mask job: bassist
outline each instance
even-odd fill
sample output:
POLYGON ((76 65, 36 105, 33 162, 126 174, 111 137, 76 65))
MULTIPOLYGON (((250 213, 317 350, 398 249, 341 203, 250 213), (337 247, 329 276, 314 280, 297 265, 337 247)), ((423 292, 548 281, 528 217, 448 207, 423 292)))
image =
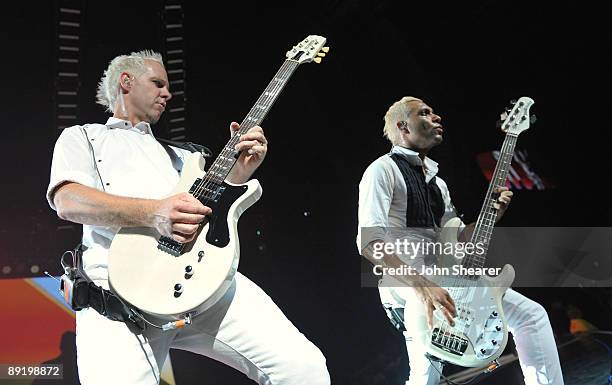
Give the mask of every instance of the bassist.
MULTIPOLYGON (((385 116, 384 136, 392 143, 391 152, 375 160, 365 171, 359 186, 359 224, 357 244, 361 254, 374 263, 397 268, 407 263, 418 271, 425 262, 423 255, 410 256, 385 252, 382 257, 373 255, 375 250, 381 250, 380 244, 385 242, 385 228, 407 228, 409 242, 436 241, 441 226, 455 214, 446 183, 437 175, 438 164, 427 156, 428 152, 443 141, 443 128, 440 117, 422 100, 412 97, 404 97, 390 107, 385 116)), ((415 326, 407 322, 402 325, 415 306, 426 306, 427 322, 431 326, 433 310, 439 310, 452 326, 456 315, 455 303, 447 291, 419 274, 393 277, 398 281, 391 282, 385 277, 379 288, 382 303, 396 327, 405 329, 404 333, 410 365, 409 385, 434 385, 440 382, 441 364, 431 361, 425 356, 423 347, 416 343, 415 326)), ((507 318, 508 328, 513 335, 526 385, 547 384, 562 385, 563 381, 556 345, 546 311, 541 305, 508 288, 502 305, 507 318)), ((512 193, 505 187, 498 189, 499 197, 495 207, 498 211, 498 219, 502 216, 511 200, 512 193)), ((470 240, 474 225, 462 226, 460 240, 470 240)))

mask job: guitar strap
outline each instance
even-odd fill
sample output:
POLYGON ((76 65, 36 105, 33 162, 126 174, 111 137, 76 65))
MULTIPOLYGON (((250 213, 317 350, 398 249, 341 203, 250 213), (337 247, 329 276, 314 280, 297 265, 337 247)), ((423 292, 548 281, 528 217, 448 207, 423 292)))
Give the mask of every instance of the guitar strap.
POLYGON ((170 140, 162 138, 155 138, 166 150, 169 154, 172 159, 176 157, 176 151, 172 150, 170 146, 178 147, 191 152, 200 152, 205 158, 209 158, 213 155, 212 151, 208 148, 202 145, 197 144, 192 142, 182 142, 170 140))

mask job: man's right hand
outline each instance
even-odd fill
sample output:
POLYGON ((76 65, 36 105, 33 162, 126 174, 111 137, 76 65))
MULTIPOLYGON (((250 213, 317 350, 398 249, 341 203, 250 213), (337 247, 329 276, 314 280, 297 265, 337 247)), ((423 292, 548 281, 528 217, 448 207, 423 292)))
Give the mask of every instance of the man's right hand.
POLYGON ((204 205, 190 194, 186 192, 183 192, 161 200, 156 201, 153 211, 152 225, 161 235, 169 237, 180 243, 187 243, 194 240, 200 225, 206 225, 206 215, 211 215, 212 209, 204 205))
POLYGON ((425 307, 428 327, 431 329, 433 326, 433 311, 437 309, 441 311, 451 326, 454 326, 454 322, 453 318, 457 315, 455 304, 448 291, 440 287, 434 283, 422 277, 424 281, 414 287, 418 297, 421 299, 425 307))

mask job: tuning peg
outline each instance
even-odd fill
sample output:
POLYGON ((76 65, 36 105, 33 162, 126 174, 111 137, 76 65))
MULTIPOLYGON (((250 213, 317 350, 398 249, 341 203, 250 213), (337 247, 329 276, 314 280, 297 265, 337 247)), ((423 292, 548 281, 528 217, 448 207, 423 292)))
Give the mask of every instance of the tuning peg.
POLYGON ((324 53, 328 53, 329 51, 329 47, 322 47, 322 49, 321 49, 324 53))
POLYGON ((322 52, 320 52, 316 54, 318 55, 316 56, 325 57, 326 55, 326 54, 322 52))
POLYGON ((513 105, 514 105, 518 102, 517 101, 516 99, 512 99, 511 101, 510 99, 510 104, 513 105))
POLYGON ((313 60, 315 63, 320 64, 322 60, 320 57, 315 57, 313 60))
POLYGON ((531 115, 530 118, 530 124, 534 124, 537 120, 536 115, 531 115))

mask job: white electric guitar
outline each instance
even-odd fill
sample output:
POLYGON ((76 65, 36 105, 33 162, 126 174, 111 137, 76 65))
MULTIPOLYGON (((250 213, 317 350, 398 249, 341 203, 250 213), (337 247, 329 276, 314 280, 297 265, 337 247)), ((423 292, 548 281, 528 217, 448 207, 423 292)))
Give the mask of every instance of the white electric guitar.
MULTIPOLYGON (((494 277, 483 275, 472 275, 468 274, 429 278, 447 290, 455 302, 457 313, 454 326, 450 326, 440 310, 434 310, 433 328, 429 329, 426 321, 425 306, 420 306, 404 310, 406 327, 417 331, 417 340, 424 346, 427 353, 444 361, 467 367, 484 367, 499 357, 506 346, 508 335, 502 304, 502 297, 514 280, 515 274, 513 267, 507 264, 501 270, 500 274, 494 277)), ((506 134, 499 158, 472 236, 471 242, 482 246, 478 253, 467 254, 459 260, 451 256, 437 266, 452 269, 452 265, 476 269, 483 268, 498 211, 493 206, 496 200, 495 188, 505 186, 518 135, 529 128, 530 122, 529 110, 534 101, 527 97, 521 97, 509 112, 502 115, 503 122, 501 128, 506 134)), ((457 235, 461 220, 457 218, 453 218, 444 225, 440 235, 439 242, 449 242, 458 243, 457 235)))
POLYGON ((319 63, 329 48, 324 46, 326 39, 320 36, 311 35, 287 52, 285 61, 243 121, 238 132, 230 139, 206 173, 204 171, 205 161, 201 154, 193 153, 185 159, 180 180, 171 195, 187 191, 213 210, 206 225, 200 227, 196 239, 188 243, 180 243, 161 235, 154 228, 122 228, 114 238, 109 251, 108 271, 111 290, 128 303, 143 312, 164 319, 181 319, 197 315, 215 303, 225 292, 230 285, 237 270, 240 252, 237 222, 242 213, 260 198, 262 191, 258 180, 251 180, 243 184, 230 184, 226 179, 239 155, 234 147, 239 142, 239 137, 253 127, 260 124, 295 70, 301 64, 314 61, 319 63))

